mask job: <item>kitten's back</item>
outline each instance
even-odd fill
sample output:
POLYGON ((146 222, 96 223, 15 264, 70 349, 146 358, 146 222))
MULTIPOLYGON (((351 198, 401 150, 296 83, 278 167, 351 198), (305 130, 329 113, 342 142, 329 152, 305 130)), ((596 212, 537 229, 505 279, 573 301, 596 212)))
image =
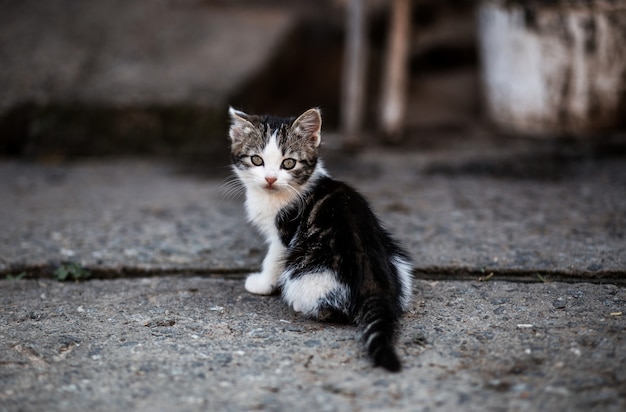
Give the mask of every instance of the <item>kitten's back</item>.
POLYGON ((410 292, 410 265, 406 254, 383 227, 363 197, 349 186, 329 177, 322 177, 314 185, 311 191, 304 198, 304 203, 295 204, 277 217, 277 224, 282 240, 289 248, 285 261, 287 278, 283 280, 284 286, 303 277, 316 275, 322 270, 329 270, 344 289, 329 289, 325 296, 320 297, 317 312, 308 314, 314 318, 337 319, 347 319, 358 324, 362 342, 375 364, 392 371, 400 370, 400 363, 393 347, 398 320, 408 303, 410 292))

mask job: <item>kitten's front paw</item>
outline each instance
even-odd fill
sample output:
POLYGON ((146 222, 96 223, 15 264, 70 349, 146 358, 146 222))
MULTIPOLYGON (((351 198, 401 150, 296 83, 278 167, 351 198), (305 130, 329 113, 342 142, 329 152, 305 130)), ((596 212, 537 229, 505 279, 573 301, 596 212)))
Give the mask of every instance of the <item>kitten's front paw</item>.
POLYGON ((261 273, 253 273, 248 276, 245 283, 245 289, 249 292, 255 294, 264 295, 268 295, 273 294, 276 290, 276 286, 270 281, 261 273))

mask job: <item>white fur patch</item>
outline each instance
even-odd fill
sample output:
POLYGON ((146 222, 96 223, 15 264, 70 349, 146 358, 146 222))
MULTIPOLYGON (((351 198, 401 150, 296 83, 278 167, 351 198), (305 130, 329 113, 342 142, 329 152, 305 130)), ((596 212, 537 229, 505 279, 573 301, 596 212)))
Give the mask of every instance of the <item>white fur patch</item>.
POLYGON ((391 258, 392 262, 396 268, 400 282, 401 286, 401 294, 400 299, 403 310, 407 310, 410 303, 412 292, 412 271, 413 267, 408 261, 401 257, 396 255, 391 258))
MULTIPOLYGON (((336 280, 336 274, 330 271, 326 271, 317 273, 309 273, 297 279, 290 279, 292 273, 288 271, 283 274, 281 278, 282 286, 282 294, 285 301, 297 312, 301 312, 306 315, 313 316, 318 316, 319 304, 325 299, 330 298, 332 293, 335 299, 348 301, 348 290, 336 280)), ((345 306, 345 302, 328 302, 339 307, 345 306)))
POLYGON ((270 240, 268 251, 264 259, 262 267, 262 272, 258 273, 253 273, 248 276, 245 283, 245 289, 250 293, 262 295, 268 295, 273 293, 277 287, 280 274, 283 271, 285 248, 277 237, 270 240))
POLYGON ((252 273, 246 278, 245 285, 245 290, 253 294, 262 295, 269 295, 273 293, 276 288, 275 286, 265 273, 262 272, 258 273, 252 273))
MULTIPOLYGON (((281 172, 281 165, 283 158, 282 152, 278 146, 277 135, 277 131, 275 131, 270 137, 268 142, 263 150, 262 156, 264 161, 264 168, 265 176, 271 175, 276 176, 281 172)), ((285 176, 289 176, 288 172, 283 172, 285 176)))

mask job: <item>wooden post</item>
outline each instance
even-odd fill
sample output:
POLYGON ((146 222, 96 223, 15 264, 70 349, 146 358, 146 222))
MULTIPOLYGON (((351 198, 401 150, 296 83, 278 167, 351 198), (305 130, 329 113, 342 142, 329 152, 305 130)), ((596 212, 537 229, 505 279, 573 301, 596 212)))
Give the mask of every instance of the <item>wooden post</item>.
POLYGON ((389 141, 398 141, 403 130, 408 90, 408 66, 412 0, 393 0, 391 15, 390 33, 388 38, 386 56, 384 62, 380 107, 380 126, 389 141))
POLYGON ((360 139, 359 135, 362 127, 365 98, 366 63, 367 50, 366 31, 366 0, 349 0, 346 16, 346 39, 344 51, 342 90, 342 110, 341 121, 345 147, 354 147, 360 145, 360 139))

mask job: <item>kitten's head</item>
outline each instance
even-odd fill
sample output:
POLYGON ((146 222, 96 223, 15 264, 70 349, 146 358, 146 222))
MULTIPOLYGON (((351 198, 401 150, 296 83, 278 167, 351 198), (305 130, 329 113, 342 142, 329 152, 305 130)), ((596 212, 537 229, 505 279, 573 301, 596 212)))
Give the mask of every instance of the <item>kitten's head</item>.
POLYGON ((230 131, 232 163, 239 179, 249 188, 273 191, 298 190, 307 183, 315 171, 318 161, 318 150, 321 140, 321 115, 319 109, 311 109, 296 118, 285 118, 251 115, 230 108, 231 124, 230 131))

